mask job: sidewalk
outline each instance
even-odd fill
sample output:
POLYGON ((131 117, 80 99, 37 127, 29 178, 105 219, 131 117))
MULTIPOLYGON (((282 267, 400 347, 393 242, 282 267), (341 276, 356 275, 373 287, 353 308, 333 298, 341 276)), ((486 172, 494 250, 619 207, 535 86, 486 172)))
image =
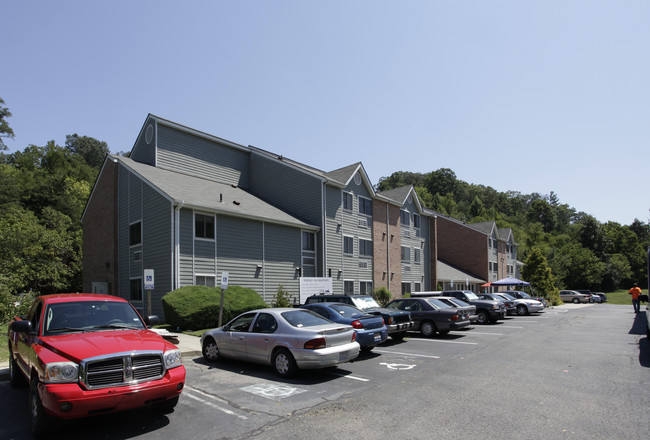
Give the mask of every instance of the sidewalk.
MULTIPOLYGON (((179 348, 185 361, 198 356, 202 355, 200 342, 200 338, 193 336, 180 333, 171 333, 165 338, 171 342, 179 348)), ((9 380, 9 362, 0 362, 0 382, 9 380)))

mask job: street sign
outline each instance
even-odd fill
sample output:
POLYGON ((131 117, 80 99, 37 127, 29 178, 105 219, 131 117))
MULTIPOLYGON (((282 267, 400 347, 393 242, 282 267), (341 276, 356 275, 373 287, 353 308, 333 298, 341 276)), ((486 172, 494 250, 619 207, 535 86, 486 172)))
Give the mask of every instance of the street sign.
POLYGON ((144 289, 147 290, 155 290, 154 281, 154 270, 152 269, 144 269, 144 289))
POLYGON ((229 273, 227 272, 222 272, 221 277, 221 289, 227 289, 228 287, 228 281, 229 273))

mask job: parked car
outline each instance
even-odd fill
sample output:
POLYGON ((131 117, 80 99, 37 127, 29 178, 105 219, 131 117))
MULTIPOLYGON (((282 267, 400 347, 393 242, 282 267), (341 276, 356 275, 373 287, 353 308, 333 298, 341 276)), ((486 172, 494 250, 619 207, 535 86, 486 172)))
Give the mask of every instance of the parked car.
POLYGON ((583 303, 588 303, 591 297, 587 295, 574 290, 560 290, 560 299, 564 302, 572 302, 576 304, 583 303))
POLYGON ((605 293, 601 292, 596 292, 595 294, 599 296, 601 299, 601 303, 607 302, 607 297, 605 293))
POLYGON ((209 362, 215 362, 223 357, 269 365, 273 367, 279 377, 289 377, 295 374, 298 369, 312 369, 332 366, 353 360, 359 355, 360 347, 356 340, 356 334, 351 326, 332 322, 309 310, 289 308, 265 308, 251 311, 241 314, 222 327, 206 331, 200 339, 203 357, 209 362))
POLYGON ((577 293, 578 292, 589 296, 589 302, 592 303, 598 303, 602 302, 599 295, 593 293, 589 290, 583 289, 576 289, 577 293))
POLYGON ((333 322, 351 325, 356 333, 356 340, 359 344, 362 351, 370 351, 377 345, 387 340, 388 336, 388 331, 381 316, 374 315, 366 313, 354 306, 343 303, 319 303, 315 304, 308 304, 300 307, 314 312, 333 322))
POLYGON ((505 293, 517 299, 530 299, 538 301, 546 308, 548 308, 549 304, 547 300, 543 297, 539 296, 533 296, 525 292, 517 290, 509 290, 505 291, 497 292, 498 293, 505 293))
POLYGON ((33 434, 38 437, 48 434, 53 417, 61 419, 74 419, 97 413, 116 412, 153 404, 165 412, 174 408, 184 387, 186 374, 180 350, 147 327, 158 322, 158 317, 151 316, 144 320, 129 302, 117 296, 75 293, 38 296, 26 317, 16 317, 9 325, 8 337, 9 355, 9 378, 12 386, 29 383, 30 421, 33 434))
POLYGON ((477 294, 480 299, 494 300, 499 301, 503 303, 506 309, 506 314, 514 314, 518 311, 515 305, 514 298, 510 297, 507 297, 503 295, 492 293, 485 293, 481 294, 477 294))
POLYGON ((452 306, 436 297, 420 297, 416 298, 407 298, 397 299, 390 302, 386 307, 410 312, 415 324, 414 330, 418 330, 423 336, 428 337, 435 335, 437 333, 444 334, 448 333, 452 330, 456 330, 470 325, 469 314, 462 310, 452 306))
POLYGON ((517 315, 522 316, 527 315, 531 313, 536 313, 543 312, 545 308, 543 303, 535 299, 530 298, 525 292, 518 292, 520 297, 515 297, 510 294, 514 291, 510 291, 506 292, 497 292, 496 295, 501 295, 514 301, 514 305, 517 315))
POLYGON ((406 335, 408 331, 412 329, 414 325, 409 312, 381 307, 372 296, 357 294, 352 295, 342 294, 323 294, 319 295, 313 295, 307 298, 304 304, 311 304, 327 302, 339 302, 353 305, 363 311, 370 314, 377 315, 382 317, 387 328, 389 336, 394 339, 403 339, 406 335))
POLYGON ((441 296, 436 298, 447 303, 452 306, 456 307, 467 312, 471 323, 476 323, 478 319, 478 316, 476 312, 476 306, 470 304, 466 302, 456 298, 448 296, 441 296))
POLYGON ((506 310, 504 305, 500 301, 479 299, 477 295, 473 292, 468 290, 450 290, 442 292, 443 296, 452 296, 475 306, 477 310, 478 317, 477 322, 483 324, 490 322, 495 322, 499 319, 503 319, 506 315, 506 310))

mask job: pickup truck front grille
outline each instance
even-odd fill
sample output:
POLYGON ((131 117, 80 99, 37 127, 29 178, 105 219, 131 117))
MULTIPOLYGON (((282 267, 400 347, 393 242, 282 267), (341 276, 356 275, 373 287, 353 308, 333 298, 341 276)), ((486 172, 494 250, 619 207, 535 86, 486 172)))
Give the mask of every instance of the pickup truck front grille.
POLYGON ((147 381, 157 380, 163 377, 165 373, 164 363, 162 353, 158 352, 137 352, 135 353, 124 353, 83 360, 82 362, 81 375, 81 380, 88 389, 96 389, 100 388, 131 385, 147 381))

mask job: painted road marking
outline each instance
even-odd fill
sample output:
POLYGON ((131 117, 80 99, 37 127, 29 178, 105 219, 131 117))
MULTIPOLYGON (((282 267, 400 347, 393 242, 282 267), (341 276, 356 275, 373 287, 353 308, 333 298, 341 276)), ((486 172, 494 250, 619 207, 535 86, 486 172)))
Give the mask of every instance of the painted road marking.
POLYGON ((471 335, 488 335, 503 336, 503 334, 499 333, 489 333, 477 332, 473 331, 472 330, 471 335))
POLYGON ((369 379, 358 377, 350 375, 343 374, 326 371, 323 372, 326 374, 333 375, 338 377, 361 381, 365 382, 369 381, 369 379))
POLYGON ((472 342, 456 341, 452 341, 436 339, 410 339, 410 341, 419 341, 436 342, 449 343, 456 344, 477 345, 478 345, 478 343, 472 342))
POLYGON ((192 395, 191 392, 196 393, 206 397, 209 399, 215 400, 226 403, 220 399, 216 397, 202 392, 194 388, 191 388, 186 386, 182 396, 188 397, 197 401, 203 404, 211 407, 230 415, 233 415, 241 419, 246 420, 247 418, 246 416, 240 415, 226 408, 224 408, 208 400, 192 395))
POLYGON ((440 357, 438 356, 428 355, 416 354, 399 352, 380 350, 375 349, 374 351, 380 353, 393 354, 409 356, 425 357, 426 358, 440 359, 440 357))
POLYGON ((305 389, 301 389, 279 384, 256 384, 241 388, 241 390, 267 398, 273 400, 278 400, 308 391, 305 389))

